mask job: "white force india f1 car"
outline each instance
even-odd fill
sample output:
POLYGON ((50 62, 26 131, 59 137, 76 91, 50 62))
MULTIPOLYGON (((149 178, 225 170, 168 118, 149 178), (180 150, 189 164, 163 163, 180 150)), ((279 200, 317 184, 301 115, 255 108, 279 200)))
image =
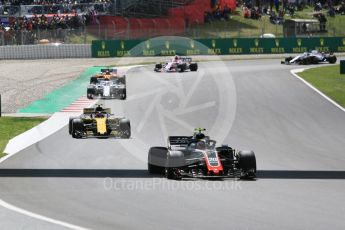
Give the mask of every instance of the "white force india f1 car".
POLYGON ((237 152, 227 145, 216 147, 216 141, 212 140, 201 132, 206 129, 197 129, 193 136, 170 136, 168 139, 168 147, 151 147, 148 154, 148 169, 149 173, 163 174, 169 179, 181 179, 185 177, 204 178, 231 178, 254 179, 256 176, 256 159, 253 151, 241 151, 237 152))
POLYGON ((294 57, 291 57, 285 58, 285 61, 282 61, 281 64, 288 64, 286 65, 295 64, 304 65, 315 64, 324 63, 328 62, 328 63, 332 64, 336 63, 337 59, 335 55, 332 53, 321 53, 316 50, 314 50, 310 52, 306 52, 293 58, 294 57))
POLYGON ((183 72, 188 70, 193 71, 197 71, 198 67, 197 63, 193 63, 191 57, 181 57, 176 55, 175 57, 170 60, 166 61, 168 62, 156 64, 154 70, 156 72, 183 72))

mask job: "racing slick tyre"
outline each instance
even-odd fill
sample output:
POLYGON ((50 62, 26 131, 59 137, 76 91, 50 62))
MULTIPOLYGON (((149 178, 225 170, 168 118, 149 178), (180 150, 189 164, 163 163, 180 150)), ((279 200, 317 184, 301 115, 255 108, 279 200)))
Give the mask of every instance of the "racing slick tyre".
POLYGON ((75 138, 81 138, 82 136, 83 131, 84 133, 84 125, 82 120, 80 119, 73 119, 72 122, 72 137, 75 138))
POLYGON ((94 77, 94 76, 90 78, 90 84, 96 84, 98 82, 97 77, 94 77))
POLYGON ((161 71, 162 67, 162 64, 156 64, 154 70, 156 72, 157 72, 161 71))
POLYGON ((120 122, 120 128, 121 134, 121 138, 128 139, 130 138, 131 134, 130 121, 127 119, 121 119, 120 122))
POLYGON ((71 136, 72 132, 72 124, 73 120, 79 118, 77 117, 70 117, 69 120, 69 133, 71 136))
POLYGON ((151 147, 148 154, 148 172, 151 174, 164 174, 165 170, 166 161, 167 157, 168 149, 164 147, 151 147))
POLYGON ((311 64, 311 60, 308 58, 304 58, 306 59, 301 60, 299 64, 306 65, 310 65, 311 64))
POLYGON ((179 72, 183 72, 187 69, 187 65, 185 63, 183 64, 179 64, 177 67, 179 71, 179 72))
POLYGON ((336 56, 332 55, 333 56, 329 56, 328 61, 331 65, 332 64, 336 63, 337 60, 336 56))
POLYGON ((89 99, 93 99, 95 92, 94 88, 88 88, 87 91, 87 98, 89 99))
POLYGON ((119 78, 119 82, 122 84, 126 84, 126 77, 124 74, 124 76, 119 78))
POLYGON ((191 71, 194 71, 192 72, 197 71, 198 68, 198 64, 196 63, 191 63, 189 67, 191 71))
POLYGON ((243 174, 241 175, 241 179, 254 179, 256 176, 256 160, 255 155, 253 151, 239 151, 238 154, 238 168, 240 168, 242 170, 243 174))
POLYGON ((120 97, 121 100, 125 100, 126 98, 126 89, 124 89, 120 97))
POLYGON ((184 156, 183 152, 179 151, 171 151, 167 153, 167 158, 165 170, 165 174, 167 179, 171 179, 178 180, 182 179, 182 178, 179 172, 180 168, 180 167, 184 166, 184 156))

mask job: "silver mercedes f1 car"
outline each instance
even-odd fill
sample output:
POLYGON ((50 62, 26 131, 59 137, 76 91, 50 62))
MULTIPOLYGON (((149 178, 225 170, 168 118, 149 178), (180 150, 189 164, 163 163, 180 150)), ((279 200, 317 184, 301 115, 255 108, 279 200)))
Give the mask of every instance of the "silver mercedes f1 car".
POLYGON ((336 63, 337 59, 335 55, 332 53, 325 53, 323 52, 321 53, 316 50, 312 50, 311 52, 306 52, 302 54, 295 57, 289 57, 285 58, 285 61, 282 61, 281 64, 285 64, 289 65, 292 64, 307 65, 311 64, 328 63, 332 64, 336 63))
POLYGON ((87 88, 87 98, 90 99, 98 98, 105 99, 111 99, 118 98, 123 100, 126 99, 126 75, 119 75, 116 68, 109 68, 107 69, 102 69, 100 73, 95 75, 90 78, 90 83, 87 88))

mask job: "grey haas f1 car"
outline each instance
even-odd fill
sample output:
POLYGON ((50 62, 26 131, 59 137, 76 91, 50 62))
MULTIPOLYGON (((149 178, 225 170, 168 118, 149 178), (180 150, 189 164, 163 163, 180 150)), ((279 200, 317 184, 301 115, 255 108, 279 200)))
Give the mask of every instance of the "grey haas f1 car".
POLYGON ((216 147, 216 141, 212 140, 201 132, 206 130, 204 129, 197 129, 193 136, 172 136, 168 137, 168 147, 151 147, 148 154, 148 169, 149 173, 164 174, 169 179, 181 179, 186 177, 199 178, 230 178, 253 179, 256 177, 256 159, 253 151, 241 151, 237 152, 227 145, 216 147))
POLYGON ((335 55, 332 53, 321 53, 316 50, 314 50, 310 52, 306 52, 293 58, 294 57, 291 57, 285 58, 285 61, 282 61, 281 64, 295 64, 304 65, 315 64, 324 63, 328 62, 328 63, 332 64, 336 63, 337 59, 335 55))
POLYGON ((188 70, 193 71, 197 71, 198 69, 198 64, 194 62, 193 64, 192 59, 191 57, 181 57, 176 55, 175 57, 170 60, 166 61, 168 62, 156 64, 154 70, 156 72, 183 72, 188 70))
POLYGON ((71 117, 69 120, 69 134, 74 138, 102 137, 103 138, 113 137, 118 138, 130 138, 131 134, 131 129, 129 120, 123 117, 119 118, 115 117, 111 112, 109 108, 103 108, 99 105, 94 108, 86 108, 83 110, 83 114, 78 117, 71 117))
POLYGON ((126 99, 126 75, 120 76, 117 75, 117 70, 115 69, 103 69, 101 73, 90 78, 90 83, 87 88, 87 98, 90 99, 98 98, 105 99, 111 99, 118 98, 122 100, 126 99))

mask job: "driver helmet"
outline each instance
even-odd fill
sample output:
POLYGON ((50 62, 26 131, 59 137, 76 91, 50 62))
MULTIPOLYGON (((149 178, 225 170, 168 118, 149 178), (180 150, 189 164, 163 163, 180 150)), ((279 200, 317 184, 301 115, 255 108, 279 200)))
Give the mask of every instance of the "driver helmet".
POLYGON ((98 105, 95 110, 96 112, 100 112, 103 111, 103 107, 102 109, 101 105, 98 105))
POLYGON ((199 141, 198 141, 196 145, 197 150, 198 149, 201 149, 202 150, 206 148, 206 142, 203 140, 199 141))
POLYGON ((195 137, 197 140, 201 140, 205 138, 205 135, 202 133, 197 133, 196 135, 195 133, 195 137))
POLYGON ((98 118, 104 118, 104 114, 100 112, 99 112, 97 113, 96 113, 95 117, 98 118))
POLYGON ((179 60, 180 59, 178 55, 176 55, 174 59, 175 59, 175 61, 179 60))

